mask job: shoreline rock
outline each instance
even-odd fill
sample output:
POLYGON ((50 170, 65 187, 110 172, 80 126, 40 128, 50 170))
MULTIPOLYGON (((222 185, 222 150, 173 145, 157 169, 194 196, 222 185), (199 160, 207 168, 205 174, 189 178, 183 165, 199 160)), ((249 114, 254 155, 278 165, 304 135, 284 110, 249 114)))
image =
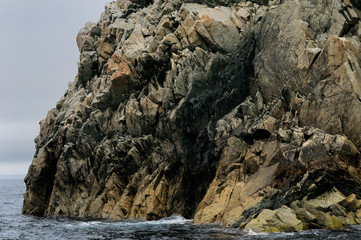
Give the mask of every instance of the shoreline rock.
POLYGON ((76 40, 80 51, 79 69, 77 77, 57 104, 40 123, 40 135, 35 139, 36 153, 25 180, 27 189, 24 195, 23 214, 120 220, 136 218, 152 220, 179 214, 198 223, 220 222, 223 226, 260 231, 296 231, 315 228, 339 229, 347 225, 361 223, 361 171, 360 167, 361 129, 359 122, 361 115, 361 26, 359 6, 354 1, 332 0, 328 3, 317 1, 236 1, 220 0, 198 1, 141 1, 120 0, 106 4, 104 12, 97 23, 88 23, 80 30, 76 40))

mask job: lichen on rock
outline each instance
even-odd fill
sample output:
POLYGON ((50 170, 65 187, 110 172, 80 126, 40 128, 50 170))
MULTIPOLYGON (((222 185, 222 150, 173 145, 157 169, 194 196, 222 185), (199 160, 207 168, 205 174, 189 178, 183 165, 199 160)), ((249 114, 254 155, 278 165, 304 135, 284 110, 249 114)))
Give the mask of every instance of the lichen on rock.
POLYGON ((117 220, 133 218, 157 219, 177 213, 192 219, 197 223, 221 222, 225 227, 235 227, 257 231, 297 231, 314 228, 338 229, 350 224, 361 224, 361 171, 360 167, 361 129, 361 70, 360 65, 361 15, 357 1, 236 1, 220 0, 198 1, 141 1, 120 0, 106 4, 104 12, 97 23, 87 23, 76 38, 80 53, 78 74, 62 98, 40 123, 40 133, 36 140, 36 153, 25 180, 27 189, 24 195, 23 213, 41 216, 60 216, 117 220))

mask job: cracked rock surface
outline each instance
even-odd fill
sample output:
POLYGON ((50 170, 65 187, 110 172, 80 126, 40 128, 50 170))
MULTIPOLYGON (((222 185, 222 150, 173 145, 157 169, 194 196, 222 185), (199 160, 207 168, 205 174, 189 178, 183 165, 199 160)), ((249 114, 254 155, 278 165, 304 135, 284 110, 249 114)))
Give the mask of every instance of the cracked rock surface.
POLYGON ((25 180, 27 189, 24 195, 23 213, 40 216, 60 216, 115 220, 138 218, 150 220, 180 214, 199 223, 220 222, 226 227, 235 227, 257 231, 297 231, 314 228, 338 229, 350 224, 361 224, 361 67, 361 21, 360 2, 355 0, 308 1, 304 0, 268 1, 212 0, 201 1, 157 0, 151 1, 119 0, 105 4, 105 10, 97 23, 87 23, 76 38, 80 53, 78 74, 62 98, 40 123, 40 133, 36 140, 36 153, 25 180))

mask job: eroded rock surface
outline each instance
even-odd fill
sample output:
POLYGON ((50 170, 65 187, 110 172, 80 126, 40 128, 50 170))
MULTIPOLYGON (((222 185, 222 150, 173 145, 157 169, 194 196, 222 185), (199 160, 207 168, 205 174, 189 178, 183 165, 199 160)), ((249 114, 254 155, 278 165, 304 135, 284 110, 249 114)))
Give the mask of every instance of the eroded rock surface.
POLYGON ((196 223, 221 222, 226 227, 236 227, 258 231, 296 231, 312 228, 324 228, 337 229, 349 224, 361 224, 361 173, 360 169, 361 129, 361 90, 360 45, 361 27, 358 1, 331 0, 327 1, 177 1, 141 1, 120 0, 107 3, 98 23, 87 23, 77 36, 77 43, 80 51, 79 72, 64 96, 40 123, 40 133, 36 140, 36 153, 25 180, 27 188, 24 198, 23 213, 41 216, 69 216, 83 218, 119 219, 132 218, 157 219, 174 214, 193 217, 196 223))

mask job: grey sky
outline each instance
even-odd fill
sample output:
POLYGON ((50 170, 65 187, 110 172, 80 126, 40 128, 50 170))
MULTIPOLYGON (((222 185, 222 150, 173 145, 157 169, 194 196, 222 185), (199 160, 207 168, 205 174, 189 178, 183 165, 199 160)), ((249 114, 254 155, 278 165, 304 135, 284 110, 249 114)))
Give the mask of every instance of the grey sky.
POLYGON ((39 131, 38 122, 46 116, 48 110, 54 107, 67 88, 67 83, 74 80, 77 72, 77 63, 79 55, 75 40, 77 32, 88 21, 97 22, 107 0, 0 0, 0 128, 0 175, 9 174, 25 175, 34 155, 35 149, 34 139, 39 131))

